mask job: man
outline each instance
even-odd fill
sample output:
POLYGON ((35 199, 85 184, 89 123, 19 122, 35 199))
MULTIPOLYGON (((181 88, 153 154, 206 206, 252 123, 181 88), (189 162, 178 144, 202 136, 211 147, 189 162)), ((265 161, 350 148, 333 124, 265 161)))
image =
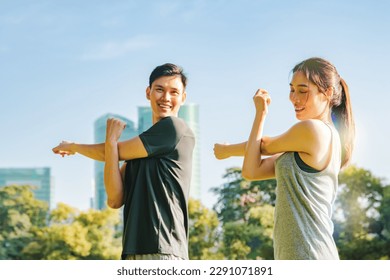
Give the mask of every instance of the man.
POLYGON ((180 67, 168 63, 155 68, 149 77, 149 85, 146 90, 146 97, 150 102, 152 110, 153 126, 138 136, 123 142, 117 142, 126 124, 116 119, 107 120, 106 143, 89 145, 63 142, 52 151, 63 156, 78 153, 96 160, 105 161, 104 174, 104 179, 107 196, 107 203, 109 207, 118 208, 124 205, 124 222, 122 259, 152 259, 156 260, 167 259, 188 259, 188 200, 192 169, 192 154, 195 142, 194 134, 184 121, 177 117, 181 105, 186 101, 186 85, 187 79, 180 67), (119 160, 126 160, 120 169, 119 160))

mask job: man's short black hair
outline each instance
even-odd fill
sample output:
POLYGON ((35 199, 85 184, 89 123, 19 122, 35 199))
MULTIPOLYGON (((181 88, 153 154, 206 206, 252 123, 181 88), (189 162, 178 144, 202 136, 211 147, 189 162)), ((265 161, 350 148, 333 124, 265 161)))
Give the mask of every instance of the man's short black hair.
POLYGON ((184 88, 186 88, 187 82, 187 78, 185 74, 184 75, 183 70, 181 67, 171 63, 166 63, 164 64, 156 67, 152 72, 149 78, 149 87, 151 87, 153 82, 157 79, 164 76, 180 76, 184 88))

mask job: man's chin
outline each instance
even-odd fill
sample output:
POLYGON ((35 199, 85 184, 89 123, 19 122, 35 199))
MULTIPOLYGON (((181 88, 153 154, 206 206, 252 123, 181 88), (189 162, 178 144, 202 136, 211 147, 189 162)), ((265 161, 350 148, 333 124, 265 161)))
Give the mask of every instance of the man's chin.
POLYGON ((167 112, 160 112, 159 116, 162 118, 174 116, 177 116, 178 115, 177 112, 171 111, 167 112))

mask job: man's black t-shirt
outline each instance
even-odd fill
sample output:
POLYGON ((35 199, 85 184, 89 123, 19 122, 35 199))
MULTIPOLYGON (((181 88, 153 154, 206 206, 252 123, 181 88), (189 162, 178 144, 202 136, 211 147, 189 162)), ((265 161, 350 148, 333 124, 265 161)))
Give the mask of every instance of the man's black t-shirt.
POLYGON ((157 122, 149 129, 139 136, 148 154, 149 157, 127 161, 124 188, 124 225, 122 258, 130 254, 171 254, 188 260, 188 200, 192 170, 192 155, 195 142, 195 138, 193 133, 183 120, 176 117, 166 117, 157 122))

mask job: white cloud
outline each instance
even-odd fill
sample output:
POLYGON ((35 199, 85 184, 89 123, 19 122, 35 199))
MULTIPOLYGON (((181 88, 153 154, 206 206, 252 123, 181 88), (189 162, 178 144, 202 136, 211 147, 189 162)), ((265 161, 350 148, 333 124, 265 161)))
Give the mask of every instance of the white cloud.
POLYGON ((107 60, 117 58, 125 55, 128 53, 147 48, 152 47, 153 43, 150 37, 146 36, 138 36, 126 40, 121 42, 114 42, 116 41, 106 42, 101 44, 84 53, 81 57, 82 60, 107 60))

